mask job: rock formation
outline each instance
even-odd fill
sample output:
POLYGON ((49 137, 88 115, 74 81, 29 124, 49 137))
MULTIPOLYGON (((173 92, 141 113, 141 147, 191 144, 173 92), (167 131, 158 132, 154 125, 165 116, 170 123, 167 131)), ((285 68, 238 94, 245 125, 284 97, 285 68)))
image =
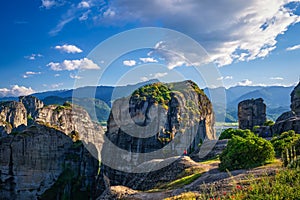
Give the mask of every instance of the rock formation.
POLYGON ((107 132, 102 152, 102 176, 107 178, 110 185, 122 185, 137 189, 150 189, 158 178, 155 174, 161 174, 160 170, 165 169, 180 156, 184 153, 188 154, 197 150, 200 143, 205 140, 210 140, 216 138, 213 126, 214 124, 214 115, 211 103, 205 94, 200 90, 196 84, 190 81, 183 81, 185 82, 167 84, 157 83, 141 87, 133 93, 131 97, 119 99, 114 102, 108 122, 107 132))
POLYGON ((296 133, 300 133, 300 81, 297 86, 294 89, 291 94, 291 111, 286 112, 281 115, 277 118, 276 123, 273 125, 272 130, 274 134, 279 134, 286 131, 290 130, 294 130, 296 133))
POLYGON ((87 112, 81 107, 67 103, 63 106, 54 105, 44 106, 43 102, 32 96, 18 98, 21 102, 5 102, 0 104, 0 123, 3 133, 0 139, 0 195, 1 199, 61 199, 65 197, 72 199, 80 199, 82 195, 87 198, 92 198, 96 189, 96 181, 99 167, 99 163, 97 159, 103 142, 103 131, 100 125, 92 121, 87 112), (34 122, 30 126, 26 127, 29 115, 34 122), (9 133, 13 130, 13 134, 9 133))
POLYGON ((266 120, 266 106, 263 102, 263 98, 257 98, 259 99, 255 99, 245 100, 243 101, 238 104, 238 114, 239 128, 242 129, 248 129, 252 130, 254 126, 259 126, 263 125, 266 120))
POLYGON ((12 129, 17 128, 22 125, 27 125, 27 113, 25 108, 23 104, 18 102, 12 101, 8 101, 10 102, 4 102, 0 103, 0 124, 2 131, 0 135, 7 133, 11 133, 12 129))
POLYGON ((27 115, 30 116, 35 119, 36 115, 38 114, 38 110, 44 107, 44 103, 40 100, 37 98, 33 96, 22 96, 20 97, 19 98, 19 102, 21 102, 25 107, 27 111, 27 115))

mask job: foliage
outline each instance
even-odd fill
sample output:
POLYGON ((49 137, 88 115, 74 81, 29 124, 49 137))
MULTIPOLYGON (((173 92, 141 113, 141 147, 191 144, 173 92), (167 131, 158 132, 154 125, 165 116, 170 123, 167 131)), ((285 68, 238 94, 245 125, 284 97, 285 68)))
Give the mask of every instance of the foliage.
POLYGON ((247 130, 237 129, 230 128, 225 130, 221 133, 221 134, 219 138, 220 140, 225 139, 231 139, 234 135, 239 136, 244 138, 248 136, 249 135, 253 134, 250 130, 246 129, 247 130))
POLYGON ((146 85, 142 87, 141 87, 133 92, 132 97, 133 98, 137 101, 139 102, 141 101, 152 100, 154 104, 155 102, 157 105, 157 103, 161 105, 166 109, 168 108, 167 106, 169 102, 171 99, 171 90, 166 86, 161 83, 153 83, 155 84, 146 85))
POLYGON ((260 179, 253 179, 248 187, 240 187, 235 189, 231 195, 231 197, 235 197, 235 199, 251 199, 255 200, 260 199, 300 199, 300 168, 296 169, 285 169, 278 172, 275 176, 271 177, 264 177, 260 179))
POLYGON ((185 192, 181 194, 173 197, 166 198, 163 200, 194 200, 198 199, 199 195, 199 194, 192 192, 185 192))
POLYGON ((272 144, 268 141, 262 138, 257 136, 252 133, 244 138, 239 136, 233 135, 231 140, 228 142, 227 146, 220 156, 220 162, 219 167, 221 171, 238 169, 251 168, 262 165, 274 159, 275 152, 272 144))
POLYGON ((272 126, 276 123, 275 122, 271 120, 267 120, 266 123, 265 121, 263 125, 266 126, 272 126))
POLYGON ((291 130, 287 132, 284 132, 281 134, 272 138, 271 142, 274 147, 275 153, 276 151, 276 156, 281 156, 282 152, 287 148, 290 148, 293 143, 300 139, 300 135, 296 134, 293 130, 291 130))

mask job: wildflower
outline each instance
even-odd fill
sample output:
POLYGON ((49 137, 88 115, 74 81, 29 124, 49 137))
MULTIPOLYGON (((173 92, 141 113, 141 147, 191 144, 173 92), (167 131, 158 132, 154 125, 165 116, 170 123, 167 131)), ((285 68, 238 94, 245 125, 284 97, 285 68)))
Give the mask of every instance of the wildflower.
POLYGON ((242 186, 238 185, 237 184, 236 189, 241 190, 242 188, 242 186))

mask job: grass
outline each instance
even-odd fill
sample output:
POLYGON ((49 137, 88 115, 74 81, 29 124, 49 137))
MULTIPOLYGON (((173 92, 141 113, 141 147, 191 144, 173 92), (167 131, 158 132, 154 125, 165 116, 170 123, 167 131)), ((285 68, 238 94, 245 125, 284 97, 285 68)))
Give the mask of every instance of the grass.
POLYGON ((197 179, 203 174, 201 173, 197 173, 187 176, 184 177, 176 180, 169 183, 164 186, 165 189, 174 189, 179 188, 185 185, 187 185, 191 183, 197 179))
POLYGON ((166 198, 163 200, 195 200, 200 196, 196 193, 192 192, 186 192, 184 193, 183 193, 177 196, 166 198))

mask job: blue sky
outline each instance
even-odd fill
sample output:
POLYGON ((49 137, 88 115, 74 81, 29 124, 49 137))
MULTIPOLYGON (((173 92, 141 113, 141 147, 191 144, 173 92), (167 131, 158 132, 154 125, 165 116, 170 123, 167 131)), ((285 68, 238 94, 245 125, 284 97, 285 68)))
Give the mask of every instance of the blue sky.
MULTIPOLYGON (((91 51, 100 43, 117 34, 127 30, 149 26, 166 28, 178 31, 190 37, 201 45, 209 55, 213 64, 220 72, 219 81, 223 81, 225 87, 240 85, 281 85, 286 86, 293 85, 299 80, 300 72, 300 16, 299 1, 268 0, 264 1, 254 0, 245 2, 239 1, 209 1, 187 0, 97 0, 72 1, 64 0, 33 0, 21 1, 12 0, 2 2, 0 17, 1 28, 0 35, 1 52, 0 57, 0 96, 17 96, 45 90, 67 89, 74 87, 74 82, 86 78, 77 72, 83 70, 96 74, 99 69, 103 68, 102 63, 92 60, 89 56, 91 51)), ((156 78, 162 81, 175 81, 187 78, 195 79, 193 69, 177 57, 162 53, 151 54, 155 48, 160 48, 159 43, 153 43, 153 49, 145 49, 128 53, 113 61, 103 78, 98 84, 104 85, 125 84, 156 78)), ((189 56, 188 52, 181 57, 189 56)), ((173 44, 172 49, 178 48, 173 44)), ((128 44, 135 41, 126 41, 128 44)), ((101 57, 106 55, 103 51, 101 57)))

